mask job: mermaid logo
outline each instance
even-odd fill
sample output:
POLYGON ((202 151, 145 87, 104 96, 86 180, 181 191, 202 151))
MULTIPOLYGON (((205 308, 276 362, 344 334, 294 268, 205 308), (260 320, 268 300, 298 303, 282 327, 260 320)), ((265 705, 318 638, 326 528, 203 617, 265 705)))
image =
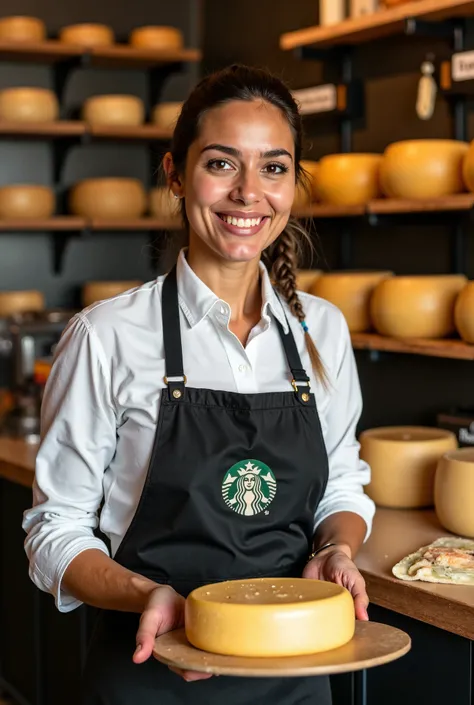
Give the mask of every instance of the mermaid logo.
POLYGON ((232 466, 225 475, 222 485, 222 493, 225 503, 238 514, 249 516, 253 516, 267 509, 276 494, 277 486, 275 476, 269 467, 260 461, 252 460, 246 460, 232 466))

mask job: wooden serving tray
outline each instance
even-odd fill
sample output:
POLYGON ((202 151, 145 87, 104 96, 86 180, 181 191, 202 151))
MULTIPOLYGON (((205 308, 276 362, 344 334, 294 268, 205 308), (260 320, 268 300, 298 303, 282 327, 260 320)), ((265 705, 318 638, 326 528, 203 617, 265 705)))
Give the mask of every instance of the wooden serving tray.
POLYGON ((156 639, 153 654, 156 659, 166 665, 181 669, 221 675, 249 677, 293 677, 326 675, 361 670, 389 663, 405 655, 411 649, 411 639, 406 633, 390 626, 373 622, 357 622, 354 638, 344 646, 333 650, 311 655, 287 657, 269 658, 234 657, 210 653, 195 648, 188 641, 183 628, 166 633, 156 639))

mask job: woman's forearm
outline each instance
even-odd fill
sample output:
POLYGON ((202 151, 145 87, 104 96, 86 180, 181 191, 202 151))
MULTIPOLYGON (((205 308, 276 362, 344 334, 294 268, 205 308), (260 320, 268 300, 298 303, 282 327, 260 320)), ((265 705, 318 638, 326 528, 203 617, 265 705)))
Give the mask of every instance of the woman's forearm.
POLYGON ((123 567, 98 549, 91 549, 82 552, 73 559, 66 570, 62 582, 63 589, 71 595, 86 604, 103 609, 141 613, 144 609, 151 592, 158 587, 156 583, 123 567))
POLYGON ((328 517, 318 526, 314 535, 313 544, 315 550, 328 543, 333 543, 341 545, 345 550, 349 558, 353 559, 358 551, 364 540, 367 530, 367 526, 363 518, 357 514, 352 512, 338 512, 328 517))

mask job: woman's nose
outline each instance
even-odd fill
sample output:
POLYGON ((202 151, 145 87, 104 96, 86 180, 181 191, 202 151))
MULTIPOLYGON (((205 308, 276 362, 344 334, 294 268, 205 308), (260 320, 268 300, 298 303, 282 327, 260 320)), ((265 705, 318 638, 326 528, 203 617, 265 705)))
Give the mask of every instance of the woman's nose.
POLYGON ((263 190, 260 181, 259 175, 249 170, 242 170, 231 192, 230 196, 232 200, 248 205, 259 202, 263 197, 263 190))

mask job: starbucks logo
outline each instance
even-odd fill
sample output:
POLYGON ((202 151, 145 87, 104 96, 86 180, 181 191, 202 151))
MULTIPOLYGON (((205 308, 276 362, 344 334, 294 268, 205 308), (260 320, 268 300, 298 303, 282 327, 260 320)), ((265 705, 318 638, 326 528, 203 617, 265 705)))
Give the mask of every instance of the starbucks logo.
POLYGON ((269 467, 260 461, 252 460, 245 460, 232 466, 225 475, 222 485, 222 494, 226 505, 239 514, 247 516, 253 516, 266 510, 271 503, 276 493, 277 487, 275 476, 269 467))

